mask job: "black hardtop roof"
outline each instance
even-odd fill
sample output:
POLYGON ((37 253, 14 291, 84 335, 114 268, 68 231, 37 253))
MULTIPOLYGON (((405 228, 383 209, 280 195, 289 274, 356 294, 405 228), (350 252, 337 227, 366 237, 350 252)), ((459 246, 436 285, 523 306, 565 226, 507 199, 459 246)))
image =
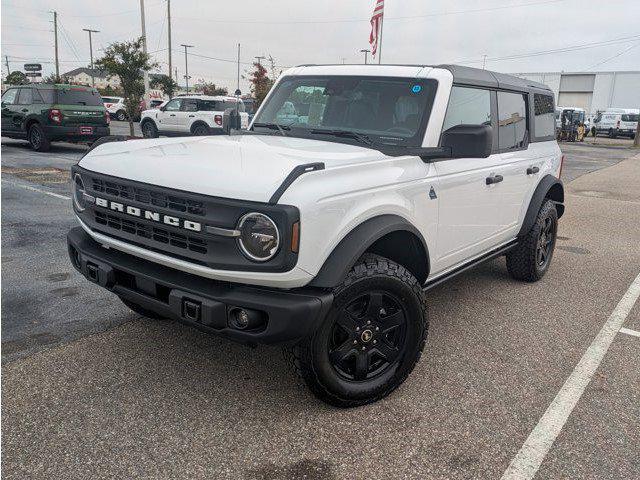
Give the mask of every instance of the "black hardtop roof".
MULTIPOLYGON (((507 74, 471 67, 449 64, 432 65, 408 64, 382 64, 381 66, 397 66, 441 68, 448 70, 453 74, 453 83, 474 86, 479 86, 489 88, 496 88, 521 91, 540 90, 551 92, 551 89, 547 85, 527 79, 507 74)), ((316 64, 305 64, 297 66, 301 67, 324 66, 316 64)), ((337 66, 341 64, 328 64, 325 66, 333 65, 337 66)), ((374 66, 380 66, 377 64, 368 64, 374 66)))

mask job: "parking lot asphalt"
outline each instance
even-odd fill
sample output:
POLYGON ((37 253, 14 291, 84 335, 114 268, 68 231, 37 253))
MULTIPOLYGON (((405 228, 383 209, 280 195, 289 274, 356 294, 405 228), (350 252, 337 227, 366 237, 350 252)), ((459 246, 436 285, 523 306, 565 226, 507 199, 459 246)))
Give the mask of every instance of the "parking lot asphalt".
MULTIPOLYGON (((252 349, 206 335, 175 322, 146 320, 131 313, 113 296, 86 282, 68 265, 64 235, 73 224, 66 183, 55 181, 81 156, 83 147, 61 145, 52 154, 32 154, 18 142, 2 140, 2 394, 2 473, 5 478, 245 478, 249 479, 434 478, 500 478, 640 270, 640 158, 632 150, 564 144, 567 212, 561 221, 554 263, 544 280, 533 285, 511 281, 500 258, 429 292, 430 331, 425 354, 406 383, 391 396, 373 405, 341 411, 318 402, 296 379, 277 348, 252 349)), ((640 478, 640 337, 619 333, 541 466, 536 478, 640 478)), ((640 308, 636 303, 623 326, 640 331, 640 308)))

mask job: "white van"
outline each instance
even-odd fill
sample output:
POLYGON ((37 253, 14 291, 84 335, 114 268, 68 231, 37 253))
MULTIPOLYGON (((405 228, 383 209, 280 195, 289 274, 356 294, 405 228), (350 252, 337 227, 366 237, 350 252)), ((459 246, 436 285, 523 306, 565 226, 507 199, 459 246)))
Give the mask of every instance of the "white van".
POLYGON ((621 136, 627 136, 631 138, 635 137, 636 130, 640 115, 640 109, 609 109, 598 114, 594 120, 594 125, 596 130, 596 134, 606 133, 609 137, 614 138, 621 136))

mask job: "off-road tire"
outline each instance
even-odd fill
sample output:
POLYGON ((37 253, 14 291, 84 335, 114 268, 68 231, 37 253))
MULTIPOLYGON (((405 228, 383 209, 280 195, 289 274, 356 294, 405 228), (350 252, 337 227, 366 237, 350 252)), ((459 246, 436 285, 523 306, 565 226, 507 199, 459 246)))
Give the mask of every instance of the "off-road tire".
POLYGON ((545 274, 548 269, 551 262, 555 246, 557 234, 558 216, 555 204, 550 200, 545 200, 539 211, 534 224, 526 235, 521 238, 517 246, 506 255, 506 260, 507 268, 513 279, 530 282, 535 282, 541 279, 545 274), (542 231, 548 218, 553 224, 553 228, 552 241, 548 255, 543 265, 539 265, 537 254, 542 231))
POLYGON ((359 406, 374 402, 388 395, 404 381, 413 369, 420 357, 425 345, 428 327, 428 320, 426 298, 420 284, 412 274, 402 266, 383 257, 366 254, 352 269, 341 284, 333 289, 334 302, 330 311, 312 336, 305 339, 293 347, 285 350, 285 356, 292 364, 296 372, 305 382, 316 397, 329 404, 343 408, 359 406), (372 291, 383 291, 391 293, 401 300, 405 314, 405 333, 403 347, 395 362, 377 376, 363 380, 347 380, 340 375, 329 360, 328 337, 333 330, 338 314, 353 299, 372 291))
POLYGON ((123 110, 118 110, 116 113, 116 120, 121 121, 125 121, 127 117, 126 112, 123 110))
POLYGON ((50 141, 41 125, 37 123, 35 123, 30 126, 28 133, 28 140, 33 150, 40 152, 45 152, 50 150, 50 141))
POLYGON ((135 313, 144 317, 157 320, 166 318, 162 316, 135 303, 121 297, 119 297, 122 302, 131 310, 135 313))
POLYGON ((142 133, 144 138, 158 138, 158 131, 157 127, 153 121, 154 120, 146 120, 142 122, 141 127, 142 133))
POLYGON ((191 131, 192 135, 197 136, 205 136, 210 135, 210 129, 206 124, 202 123, 196 123, 191 129, 191 131))

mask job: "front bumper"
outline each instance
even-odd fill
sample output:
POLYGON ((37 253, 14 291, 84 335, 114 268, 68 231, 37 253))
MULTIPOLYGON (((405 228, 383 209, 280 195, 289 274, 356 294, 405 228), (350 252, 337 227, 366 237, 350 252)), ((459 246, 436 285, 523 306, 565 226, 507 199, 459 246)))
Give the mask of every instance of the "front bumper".
POLYGON ((202 330, 238 341, 255 344, 291 344, 313 333, 330 309, 334 296, 325 290, 308 288, 284 290, 256 287, 212 280, 169 268, 110 248, 105 248, 95 241, 80 227, 76 227, 67 234, 68 249, 72 265, 89 280, 126 299, 163 316, 188 323, 202 330), (254 330, 238 330, 228 326, 227 319, 233 309, 243 308, 262 312, 267 323, 254 330), (198 314, 194 317, 193 310, 185 308, 186 302, 197 305, 198 314))
POLYGON ((87 125, 65 126, 48 125, 44 127, 45 132, 48 138, 53 141, 87 142, 90 142, 99 138, 110 135, 110 127, 106 126, 87 125), (82 127, 91 127, 92 131, 88 134, 80 132, 82 127))

